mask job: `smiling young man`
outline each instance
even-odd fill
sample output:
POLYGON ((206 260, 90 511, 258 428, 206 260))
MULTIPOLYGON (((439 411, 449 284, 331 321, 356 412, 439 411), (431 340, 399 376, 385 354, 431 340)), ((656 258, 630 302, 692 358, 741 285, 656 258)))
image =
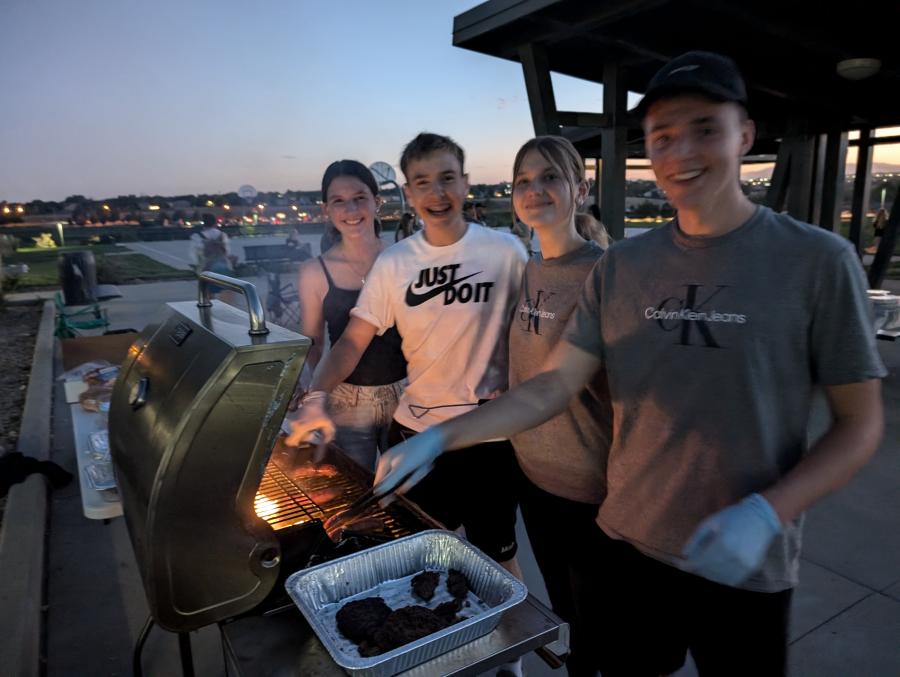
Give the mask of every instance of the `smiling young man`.
POLYGON ((529 429, 561 411, 602 363, 607 370, 613 407, 613 438, 607 465, 607 493, 599 511, 595 553, 603 562, 597 609, 610 620, 601 637, 603 677, 657 675, 677 671, 689 648, 701 675, 784 675, 791 590, 797 584, 803 511, 844 484, 874 455, 883 430, 880 378, 886 373, 876 350, 863 272, 852 246, 839 236, 751 203, 740 190, 739 164, 754 142, 754 124, 747 116, 745 84, 732 61, 715 53, 691 52, 674 59, 655 75, 640 106, 647 152, 658 182, 677 211, 676 219, 660 228, 613 245, 595 267, 563 337, 538 375, 473 413, 432 429, 382 456, 378 467, 379 492, 394 486, 416 468, 428 466, 442 451, 529 429), (823 387, 831 409, 832 427, 809 449, 807 441, 810 399, 815 387, 823 387))
MULTIPOLYGON (((346 330, 317 370, 288 442, 296 444, 318 429, 332 437, 333 426, 325 408, 326 395, 352 371, 374 336, 396 327, 401 337, 409 383, 402 394, 389 435, 393 444, 470 410, 506 389, 508 377, 505 352, 507 332, 527 256, 515 237, 467 222, 463 217, 463 205, 469 188, 462 149, 448 137, 422 132, 405 147, 401 160, 407 198, 424 223, 424 229, 390 247, 378 257, 366 279, 346 330)), ((410 497, 429 513, 450 528, 465 526, 468 540, 517 574, 515 529, 517 499, 507 479, 514 476, 515 457, 508 440, 479 445, 438 463, 428 478, 410 497)))

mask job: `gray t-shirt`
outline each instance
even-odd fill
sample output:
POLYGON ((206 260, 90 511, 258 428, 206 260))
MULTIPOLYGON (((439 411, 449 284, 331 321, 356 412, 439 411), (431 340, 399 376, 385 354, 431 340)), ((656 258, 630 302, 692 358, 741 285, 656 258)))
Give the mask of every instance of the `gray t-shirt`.
MULTIPOLYGON (((608 494, 598 514, 598 524, 613 537, 624 538, 649 555, 681 567, 680 552, 701 520, 753 492, 768 488, 797 464, 807 449, 807 423, 813 386, 855 383, 886 375, 877 352, 863 272, 851 245, 837 235, 760 207, 747 223, 725 235, 708 239, 687 236, 673 223, 612 246, 591 274, 564 338, 572 344, 599 357, 606 364, 613 406, 615 435, 608 459, 608 494)), ((802 520, 795 521, 772 546, 761 570, 740 587, 761 591, 777 591, 796 585, 802 520)))
MULTIPOLYGON (((514 436, 512 440, 522 470, 533 483, 549 493, 582 503, 599 504, 604 499, 606 487, 606 465, 612 429, 612 416, 605 371, 601 369, 585 389, 573 400, 565 411, 542 425, 514 436)), ((586 278, 604 251, 592 241, 577 249, 554 259, 544 260, 538 252, 527 263, 516 311, 510 329, 510 387, 517 385, 537 374, 551 350, 556 345, 581 294, 586 278)))

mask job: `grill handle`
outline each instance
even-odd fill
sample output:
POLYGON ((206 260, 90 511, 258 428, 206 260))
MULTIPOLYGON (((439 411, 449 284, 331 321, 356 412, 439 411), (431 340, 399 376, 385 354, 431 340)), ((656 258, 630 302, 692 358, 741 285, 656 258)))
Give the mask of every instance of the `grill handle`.
POLYGON ((197 307, 211 307, 209 288, 210 284, 215 284, 243 294, 246 298, 248 312, 250 319, 249 335, 267 335, 269 331, 266 325, 264 309, 254 285, 245 281, 209 271, 202 271, 199 276, 198 298, 197 307))

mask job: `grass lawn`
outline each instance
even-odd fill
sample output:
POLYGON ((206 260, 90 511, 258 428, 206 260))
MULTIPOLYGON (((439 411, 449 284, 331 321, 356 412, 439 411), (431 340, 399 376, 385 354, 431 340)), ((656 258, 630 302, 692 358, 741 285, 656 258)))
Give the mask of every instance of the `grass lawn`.
POLYGON ((189 279, 194 276, 192 272, 176 269, 156 261, 142 254, 131 253, 127 248, 112 244, 103 245, 60 247, 51 249, 26 248, 20 249, 11 256, 4 259, 4 263, 23 263, 29 265, 29 272, 20 279, 16 290, 39 287, 59 287, 58 258, 63 253, 81 251, 93 251, 97 265, 98 283, 121 284, 136 283, 149 280, 182 279, 189 279))
POLYGON ((144 281, 174 279, 195 279, 194 271, 175 269, 142 254, 130 253, 112 256, 103 256, 108 280, 101 280, 117 284, 138 283, 144 281))

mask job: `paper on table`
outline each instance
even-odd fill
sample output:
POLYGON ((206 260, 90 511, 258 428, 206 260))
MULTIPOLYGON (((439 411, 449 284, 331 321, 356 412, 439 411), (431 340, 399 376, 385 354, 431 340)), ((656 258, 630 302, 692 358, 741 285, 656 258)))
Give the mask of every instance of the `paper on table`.
POLYGON ((64 385, 66 400, 67 404, 74 404, 79 402, 79 397, 89 386, 81 380, 73 381, 66 381, 64 385))

